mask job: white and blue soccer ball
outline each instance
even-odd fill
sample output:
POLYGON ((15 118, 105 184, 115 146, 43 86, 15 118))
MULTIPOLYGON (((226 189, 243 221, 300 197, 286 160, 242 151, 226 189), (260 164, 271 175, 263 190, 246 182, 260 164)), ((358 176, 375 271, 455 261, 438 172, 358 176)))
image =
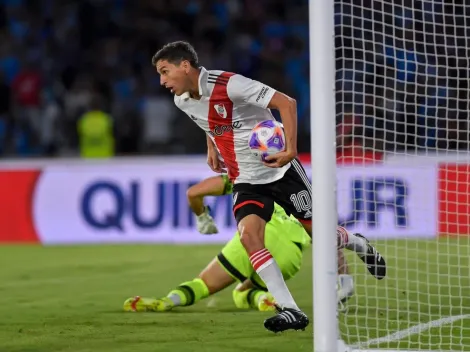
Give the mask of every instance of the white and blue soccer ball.
POLYGON ((254 155, 264 161, 267 156, 275 154, 285 150, 285 137, 282 124, 274 120, 266 120, 257 124, 252 130, 249 137, 249 147, 253 155, 254 155))

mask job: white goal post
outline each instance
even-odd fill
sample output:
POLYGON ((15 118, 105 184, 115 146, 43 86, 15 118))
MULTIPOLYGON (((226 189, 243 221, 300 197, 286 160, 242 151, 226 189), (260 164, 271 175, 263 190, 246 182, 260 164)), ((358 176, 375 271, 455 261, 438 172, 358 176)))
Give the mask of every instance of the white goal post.
POLYGON ((310 0, 309 13, 310 53, 311 115, 312 173, 312 191, 313 195, 312 206, 313 259, 314 313, 314 350, 318 352, 336 351, 337 337, 338 337, 336 315, 336 237, 327 235, 336 233, 336 211, 335 192, 336 182, 335 139, 334 62, 333 2, 328 0, 310 0), (314 173, 315 165, 322 165, 322 172, 314 173))
POLYGON ((313 205, 314 352, 360 351, 470 351, 470 2, 432 0, 309 0, 311 131, 311 157, 313 205), (337 312, 336 294, 337 266, 335 233, 338 222, 354 233, 361 233, 375 245, 387 262, 387 277, 378 281, 369 274, 364 264, 353 252, 344 250, 355 287, 354 295, 347 303, 347 312, 337 312))

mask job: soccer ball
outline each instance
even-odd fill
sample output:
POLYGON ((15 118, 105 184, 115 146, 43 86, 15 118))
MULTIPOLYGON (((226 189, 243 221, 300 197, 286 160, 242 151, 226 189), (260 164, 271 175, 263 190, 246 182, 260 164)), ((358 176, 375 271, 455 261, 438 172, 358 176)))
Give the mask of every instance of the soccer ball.
POLYGON ((267 120, 259 123, 254 127, 250 133, 249 140, 249 147, 253 155, 264 161, 267 156, 280 152, 285 150, 285 138, 281 123, 274 120, 267 120))

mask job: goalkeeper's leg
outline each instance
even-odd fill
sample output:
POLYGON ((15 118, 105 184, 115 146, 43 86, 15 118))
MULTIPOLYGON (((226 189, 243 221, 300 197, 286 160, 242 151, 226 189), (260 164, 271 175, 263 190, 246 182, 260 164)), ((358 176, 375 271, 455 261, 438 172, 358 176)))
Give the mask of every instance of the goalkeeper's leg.
POLYGON ((247 279, 245 282, 238 284, 232 292, 232 296, 235 306, 240 309, 253 309, 261 311, 275 311, 275 302, 274 298, 266 289, 259 286, 255 286, 251 280, 247 279))
POLYGON ((124 304, 124 311, 150 311, 161 312, 168 311, 179 306, 190 306, 207 297, 226 288, 235 282, 235 279, 228 274, 221 266, 215 258, 200 274, 198 278, 182 283, 168 293, 167 296, 160 298, 147 298, 138 296, 127 299, 124 304))

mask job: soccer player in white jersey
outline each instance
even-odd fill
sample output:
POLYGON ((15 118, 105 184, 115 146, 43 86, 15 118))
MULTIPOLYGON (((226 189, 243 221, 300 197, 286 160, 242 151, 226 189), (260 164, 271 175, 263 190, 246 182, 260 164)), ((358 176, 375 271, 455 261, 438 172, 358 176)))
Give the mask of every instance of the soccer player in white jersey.
MULTIPOLYGON (((263 281, 279 306, 277 315, 265 320, 264 325, 270 331, 277 332, 290 329, 303 330, 309 323, 308 318, 298 307, 286 285, 278 265, 264 244, 264 235, 266 223, 271 219, 275 202, 299 220, 311 236, 311 185, 303 168, 297 158, 297 121, 296 100, 266 85, 238 74, 216 70, 208 70, 199 66, 197 54, 189 43, 180 41, 167 44, 153 56, 152 63, 160 75, 160 84, 173 92, 176 106, 188 115, 207 134, 208 163, 212 170, 219 173, 226 172, 233 183, 234 215, 236 219, 241 241, 249 256, 254 269, 263 281), (269 109, 276 109, 280 112, 286 139, 286 150, 261 160, 251 154, 248 144, 248 136, 253 127, 261 121, 275 119, 269 109)), ((365 263, 372 274, 379 280, 386 275, 385 261, 375 249, 365 238, 342 229, 337 231, 338 247, 354 250, 365 263)))

